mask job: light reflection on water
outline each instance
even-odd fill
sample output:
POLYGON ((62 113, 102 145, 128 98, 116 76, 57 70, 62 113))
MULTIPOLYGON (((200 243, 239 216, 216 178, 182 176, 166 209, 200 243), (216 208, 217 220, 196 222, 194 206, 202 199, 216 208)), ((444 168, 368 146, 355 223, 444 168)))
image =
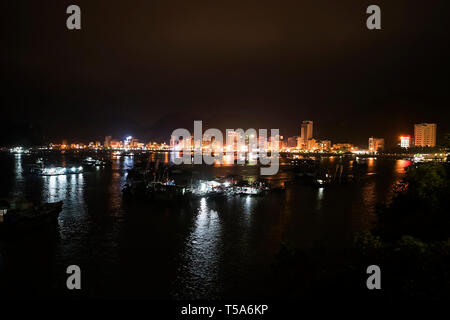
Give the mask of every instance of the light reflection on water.
POLYGON ((14 155, 15 159, 14 160, 14 174, 15 176, 13 180, 13 184, 12 189, 13 187, 13 193, 14 197, 18 197, 23 196, 24 181, 23 177, 22 156, 20 153, 14 155))
POLYGON ((316 210, 321 210, 322 206, 322 204, 324 197, 324 189, 325 188, 321 187, 317 189, 317 197, 316 210))
POLYGON ((368 165, 368 170, 369 172, 373 172, 375 167, 375 159, 372 157, 371 157, 367 159, 368 165))
POLYGON ((399 173, 404 173, 406 168, 412 164, 413 163, 409 160, 396 160, 396 166, 395 164, 396 172, 399 173))
POLYGON ((209 208, 207 202, 206 198, 201 198, 200 203, 193 227, 185 242, 185 248, 182 254, 182 262, 179 270, 177 282, 179 282, 176 287, 181 288, 182 292, 174 293, 181 297, 200 298, 206 296, 211 297, 217 297, 218 293, 216 290, 220 287, 217 282, 218 280, 219 264, 221 260, 220 255, 219 245, 221 241, 221 227, 218 212, 209 208))

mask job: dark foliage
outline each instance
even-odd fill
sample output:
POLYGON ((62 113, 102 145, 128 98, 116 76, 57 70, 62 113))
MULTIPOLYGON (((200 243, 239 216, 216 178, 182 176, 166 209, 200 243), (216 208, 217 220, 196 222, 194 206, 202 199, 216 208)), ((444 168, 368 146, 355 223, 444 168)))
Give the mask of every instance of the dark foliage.
POLYGON ((323 246, 317 246, 307 249, 299 249, 284 243, 277 256, 274 266, 274 273, 281 297, 302 298, 325 296, 342 298, 423 299, 450 299, 450 235, 449 222, 450 212, 449 208, 450 198, 449 186, 450 174, 449 163, 427 163, 410 167, 403 181, 398 187, 391 203, 380 205, 377 210, 378 220, 371 231, 355 234, 353 246, 347 250, 333 250, 323 246), (382 290, 368 290, 365 283, 368 276, 366 272, 367 267, 374 264, 380 266, 382 273, 382 290))

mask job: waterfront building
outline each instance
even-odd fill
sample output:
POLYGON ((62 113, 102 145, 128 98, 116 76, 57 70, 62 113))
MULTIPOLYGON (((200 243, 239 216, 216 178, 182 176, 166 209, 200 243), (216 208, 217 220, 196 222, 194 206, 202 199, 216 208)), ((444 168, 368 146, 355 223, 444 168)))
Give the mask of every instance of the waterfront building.
POLYGON ((327 151, 331 150, 331 140, 320 140, 317 144, 318 149, 323 151, 327 151))
POLYGON ((308 149, 308 140, 312 139, 313 137, 313 121, 303 121, 301 125, 301 128, 300 143, 299 147, 303 149, 308 149))
POLYGON ((296 148, 298 146, 298 142, 299 138, 298 136, 294 136, 292 137, 288 137, 287 142, 287 147, 290 148, 296 148))
POLYGON ((114 140, 110 140, 109 148, 110 147, 112 149, 122 149, 123 145, 122 141, 114 140))
POLYGON ((349 143, 337 143, 339 144, 334 144, 332 150, 338 152, 347 152, 356 151, 358 148, 349 143))
POLYGON ((240 143, 240 139, 241 139, 239 132, 232 130, 230 130, 226 132, 227 137, 225 142, 227 151, 237 151, 238 148, 237 148, 240 143))
POLYGON ((316 140, 312 138, 306 141, 306 149, 309 150, 314 150, 318 149, 318 145, 316 140))
POLYGON ((370 137, 369 140, 368 144, 368 148, 369 152, 376 152, 383 151, 384 147, 384 139, 382 138, 370 137))
POLYGON ((400 136, 400 147, 405 148, 409 148, 410 146, 411 139, 409 135, 407 136, 400 136))
POLYGON ((281 143, 280 142, 282 138, 283 137, 279 135, 275 135, 275 136, 269 138, 269 149, 272 150, 279 150, 280 148, 281 143))
POLYGON ((422 123, 420 124, 415 124, 414 127, 414 134, 415 146, 424 147, 432 147, 436 146, 436 132, 437 124, 433 123, 422 123))

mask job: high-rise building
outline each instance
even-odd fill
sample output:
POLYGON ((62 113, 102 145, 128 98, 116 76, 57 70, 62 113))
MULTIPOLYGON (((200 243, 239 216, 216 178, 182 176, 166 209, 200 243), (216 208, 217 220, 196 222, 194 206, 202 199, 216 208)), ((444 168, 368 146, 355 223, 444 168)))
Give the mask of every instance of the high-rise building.
POLYGON ((301 130, 300 147, 304 149, 308 147, 308 140, 313 138, 313 121, 303 121, 301 125, 301 130))
POLYGON ((426 147, 434 147, 436 144, 436 132, 437 124, 433 123, 422 123, 420 124, 415 124, 414 127, 414 134, 415 146, 426 147))
POLYGON ((382 138, 370 137, 369 140, 368 144, 368 148, 369 152, 375 152, 382 151, 384 148, 384 139, 382 138))

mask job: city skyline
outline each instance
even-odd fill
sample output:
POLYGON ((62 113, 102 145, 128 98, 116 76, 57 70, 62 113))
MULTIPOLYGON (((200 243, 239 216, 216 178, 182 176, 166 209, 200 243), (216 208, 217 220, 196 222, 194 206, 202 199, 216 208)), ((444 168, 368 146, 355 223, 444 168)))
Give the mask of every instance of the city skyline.
MULTIPOLYGON (((384 151, 386 147, 385 138, 369 136, 367 146, 356 145, 350 141, 340 142, 333 141, 330 139, 320 139, 314 135, 313 121, 309 120, 303 120, 300 126, 300 135, 290 137, 282 135, 277 135, 279 143, 278 149, 284 151, 331 151, 342 150, 374 153, 384 151)), ((60 142, 53 141, 46 143, 50 148, 63 149, 82 149, 86 148, 95 149, 106 149, 117 150, 124 149, 147 150, 175 150, 175 145, 179 143, 179 138, 172 135, 168 142, 148 139, 140 141, 137 137, 127 136, 122 139, 109 136, 105 136, 103 142, 97 139, 87 142, 76 140, 68 142, 66 138, 60 142)), ((419 124, 414 124, 414 135, 402 135, 392 140, 396 142, 387 147, 389 149, 396 146, 406 149, 413 147, 430 147, 441 146, 437 143, 436 132, 437 124, 433 123, 421 123, 419 124)), ((224 140, 223 145, 224 150, 229 147, 228 139, 239 141, 239 136, 234 137, 238 132, 233 129, 227 129, 227 133, 223 136, 224 140), (229 137, 230 133, 234 136, 229 137)), ((188 148, 194 149, 201 146, 191 135, 186 143, 182 138, 182 145, 188 148)), ((261 143, 258 137, 257 146, 263 145, 265 149, 271 149, 271 144, 273 137, 267 137, 265 143, 261 143)), ((209 137, 202 137, 202 147, 204 148, 209 137)), ((242 142, 246 145, 250 144, 247 140, 242 142)))

